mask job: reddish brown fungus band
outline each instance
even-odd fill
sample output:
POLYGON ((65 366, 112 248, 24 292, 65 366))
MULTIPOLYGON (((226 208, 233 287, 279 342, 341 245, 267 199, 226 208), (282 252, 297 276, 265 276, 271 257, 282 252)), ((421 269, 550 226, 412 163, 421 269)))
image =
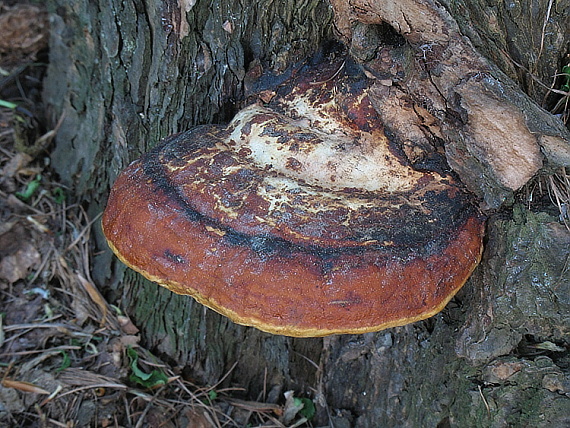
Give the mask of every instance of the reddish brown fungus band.
POLYGON ((276 95, 267 103, 260 101, 243 108, 227 126, 207 125, 167 138, 153 150, 130 165, 119 176, 111 192, 103 218, 103 229, 111 248, 121 261, 151 280, 179 294, 185 294, 239 323, 273 333, 294 336, 321 336, 330 334, 368 332, 425 319, 441 310, 465 282, 481 258, 483 220, 462 186, 450 175, 411 169, 393 141, 388 140, 381 119, 367 97, 372 83, 354 67, 330 63, 297 74, 275 89, 276 95))

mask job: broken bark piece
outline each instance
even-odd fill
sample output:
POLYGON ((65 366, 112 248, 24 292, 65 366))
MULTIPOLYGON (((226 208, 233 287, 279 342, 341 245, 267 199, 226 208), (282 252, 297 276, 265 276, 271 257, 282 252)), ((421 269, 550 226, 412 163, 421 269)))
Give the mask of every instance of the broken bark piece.
MULTIPOLYGON (((408 53, 407 63, 400 68, 396 76, 399 89, 407 94, 417 107, 424 108, 439 121, 439 135, 443 137, 446 155, 450 165, 469 189, 484 199, 483 209, 497 209, 544 167, 570 167, 570 133, 561 121, 540 107, 521 91, 514 82, 476 50, 469 39, 462 34, 457 23, 442 4, 433 0, 407 0, 396 2, 370 2, 363 0, 348 2, 332 0, 335 16, 335 27, 348 45, 358 37, 355 28, 362 32, 362 25, 376 26, 388 24, 407 41, 412 53, 408 53)), ((386 79, 387 49, 383 50, 384 55, 370 60, 365 66, 372 71, 384 70, 378 79, 386 79)), ((407 129, 396 124, 390 124, 399 139, 405 139, 407 129)), ((392 54, 395 63, 401 57, 395 48, 392 54)))

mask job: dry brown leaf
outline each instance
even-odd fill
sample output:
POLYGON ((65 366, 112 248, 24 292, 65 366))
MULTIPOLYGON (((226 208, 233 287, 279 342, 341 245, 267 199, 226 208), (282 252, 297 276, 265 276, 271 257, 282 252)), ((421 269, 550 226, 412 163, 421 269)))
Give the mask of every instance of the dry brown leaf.
POLYGON ((188 420, 188 426, 198 428, 210 428, 212 425, 210 419, 206 415, 205 411, 202 410, 188 409, 185 414, 188 420))
POLYGON ((26 54, 30 54, 35 53, 47 46, 49 33, 48 15, 45 11, 35 6, 21 4, 8 9, 0 17, 0 28, 2 28, 2 37, 0 40, 0 53, 11 52, 9 53, 20 52, 26 54))
POLYGON ((21 249, 14 254, 3 258, 0 262, 0 278, 12 283, 27 276, 30 268, 39 263, 41 259, 40 255, 33 245, 28 242, 24 242, 21 249))
POLYGON ((10 160, 2 169, 0 175, 6 178, 11 178, 15 176, 21 169, 25 167, 33 160, 32 157, 27 154, 21 152, 17 152, 10 160))
POLYGON ((81 284, 84 289, 88 294, 91 299, 101 310, 101 314, 100 325, 104 325, 106 321, 107 317, 107 304, 104 298, 94 284, 87 280, 80 274, 78 272, 77 277, 81 284))
POLYGON ((23 392, 34 393, 45 395, 49 395, 51 393, 44 389, 37 386, 31 383, 27 382, 5 379, 1 382, 4 387, 16 389, 23 392))
POLYGON ((28 275, 29 269, 35 265, 40 263, 41 257, 34 245, 30 242, 30 238, 23 227, 19 224, 15 224, 10 230, 0 236, 0 278, 12 283, 24 278, 28 275))
POLYGON ((130 335, 135 335, 139 333, 139 329, 133 324, 129 317, 125 316, 117 316, 121 329, 125 334, 130 335))
POLYGON ((102 375, 91 371, 78 368, 68 368, 61 371, 58 375, 58 380, 68 386, 76 386, 88 388, 99 387, 118 389, 125 389, 128 387, 116 379, 111 377, 102 375))
POLYGON ((140 341, 140 337, 135 335, 122 335, 120 339, 120 343, 125 347, 132 347, 138 345, 140 341))

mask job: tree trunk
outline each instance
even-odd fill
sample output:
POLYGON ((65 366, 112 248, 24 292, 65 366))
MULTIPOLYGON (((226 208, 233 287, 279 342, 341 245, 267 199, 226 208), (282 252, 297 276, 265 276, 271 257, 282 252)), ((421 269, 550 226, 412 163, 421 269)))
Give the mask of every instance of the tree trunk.
POLYGON ((534 176, 570 166, 570 137, 562 122, 538 106, 537 102, 550 107, 559 100, 537 82, 551 83, 553 75, 568 61, 570 3, 524 0, 491 5, 483 1, 459 1, 349 2, 316 0, 206 1, 178 0, 84 1, 48 0, 52 12, 49 72, 45 82, 45 101, 55 123, 64 114, 52 158, 53 166, 94 217, 103 209, 109 189, 119 171, 162 138, 198 124, 227 122, 236 112, 261 72, 282 73, 295 63, 324 52, 337 37, 370 75, 381 82, 370 97, 401 142, 410 141, 425 152, 443 150, 451 167, 482 202, 489 216, 484 257, 473 276, 441 314, 415 324, 362 335, 333 336, 322 339, 296 339, 271 335, 233 323, 186 297, 172 294, 126 269, 110 254, 101 231, 97 230, 93 276, 110 300, 118 302, 141 329, 145 344, 161 357, 203 384, 215 384, 236 364, 223 385, 244 387, 250 399, 267 390, 266 401, 278 401, 287 389, 314 399, 318 409, 317 425, 346 426, 569 426, 570 420, 569 332, 570 286, 570 235, 547 206, 529 208, 520 203, 520 189, 534 176), (407 122, 390 114, 394 105, 386 99, 412 103, 407 122))

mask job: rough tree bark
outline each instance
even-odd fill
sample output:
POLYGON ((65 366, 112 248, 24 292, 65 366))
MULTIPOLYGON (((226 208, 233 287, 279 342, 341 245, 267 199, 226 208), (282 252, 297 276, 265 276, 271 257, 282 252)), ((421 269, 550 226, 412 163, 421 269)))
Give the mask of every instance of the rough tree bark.
POLYGON ((266 387, 269 400, 278 400, 288 388, 316 399, 318 423, 337 426, 568 426, 570 422, 569 334, 570 330, 570 234, 547 208, 525 208, 517 194, 530 179, 570 165, 570 135, 560 120, 537 106, 554 102, 540 82, 549 83, 568 57, 570 3, 529 0, 507 2, 410 0, 394 2, 294 0, 279 1, 185 0, 76 1, 48 0, 52 15, 51 60, 45 84, 45 101, 55 121, 65 114, 52 157, 53 166, 95 217, 103 208, 109 188, 120 170, 163 137, 197 124, 228 121, 262 71, 282 72, 299 61, 323 52, 333 39, 339 39, 375 82, 370 97, 414 165, 441 154, 480 201, 489 216, 484 260, 464 288, 442 313, 424 322, 371 334, 310 339, 295 339, 269 335, 231 322, 183 297, 168 292, 124 269, 111 255, 100 232, 95 245, 101 252, 94 262, 94 276, 100 287, 132 316, 152 350, 203 383, 215 383, 237 362, 225 384, 247 388, 247 396, 255 398, 266 387))

